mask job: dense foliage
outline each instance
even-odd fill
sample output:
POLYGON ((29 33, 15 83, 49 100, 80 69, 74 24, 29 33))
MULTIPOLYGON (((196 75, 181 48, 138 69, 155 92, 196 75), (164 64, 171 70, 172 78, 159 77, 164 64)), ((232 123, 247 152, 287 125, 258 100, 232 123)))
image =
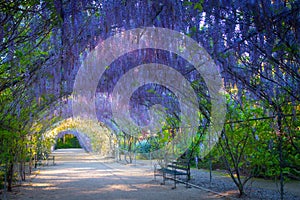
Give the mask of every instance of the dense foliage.
POLYGON ((62 137, 63 138, 58 138, 55 148, 57 149, 72 148, 81 148, 80 144, 78 140, 74 135, 71 134, 67 134, 62 137))
MULTIPOLYGON (((203 159, 203 161, 212 160, 213 164, 227 169, 242 195, 244 184, 253 176, 277 178, 281 180, 281 193, 283 198, 283 184, 286 178, 299 179, 300 165, 300 123, 299 119, 300 107, 300 54, 299 50, 300 24, 300 2, 296 0, 246 0, 234 1, 230 0, 148 1, 111 0, 105 1, 100 0, 90 1, 86 0, 72 1, 58 0, 46 1, 42 0, 12 1, 8 0, 0 2, 0 164, 0 186, 11 188, 17 166, 21 179, 25 179, 24 168, 26 163, 30 163, 34 155, 50 150, 53 140, 44 136, 53 124, 72 116, 71 97, 75 77, 82 62, 88 53, 100 42, 121 31, 140 27, 151 26, 167 28, 184 33, 203 45, 219 67, 227 93, 227 114, 223 132, 218 144, 213 150, 212 156, 203 159)), ((133 138, 112 121, 110 97, 114 86, 121 76, 130 69, 141 64, 153 62, 172 66, 187 78, 196 92, 199 104, 201 125, 198 130, 199 134, 190 148, 193 156, 201 155, 201 147, 210 119, 210 97, 204 82, 193 66, 180 57, 161 50, 145 49, 129 53, 119 58, 108 67, 104 77, 100 77, 97 93, 102 97, 97 103, 97 118, 119 136, 113 144, 130 151, 148 152, 158 148, 171 140, 171 136, 178 127, 180 109, 177 99, 167 88, 154 84, 143 87, 133 94, 131 102, 133 116, 139 125, 149 121, 149 116, 143 112, 153 105, 158 103, 165 107, 168 118, 160 137, 152 138, 145 137, 141 139, 133 138)), ((112 145, 111 135, 108 133, 103 141, 107 146, 112 145)), ((92 138, 98 138, 97 134, 91 132, 92 138)), ((82 125, 80 130, 84 130, 86 126, 82 125)))

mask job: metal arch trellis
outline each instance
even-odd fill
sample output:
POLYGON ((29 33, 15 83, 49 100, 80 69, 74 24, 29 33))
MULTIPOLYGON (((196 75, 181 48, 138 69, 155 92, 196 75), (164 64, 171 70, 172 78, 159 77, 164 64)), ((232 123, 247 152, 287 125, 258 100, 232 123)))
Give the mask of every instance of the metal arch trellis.
MULTIPOLYGON (((142 139, 134 138, 132 135, 127 133, 123 131, 122 131, 120 132, 119 132, 118 136, 123 139, 123 146, 119 143, 118 150, 122 152, 126 155, 142 153, 146 153, 141 151, 140 147, 143 146, 148 146, 150 147, 149 152, 146 152, 150 154, 149 155, 150 161, 151 159, 151 152, 158 150, 165 144, 161 144, 159 140, 162 136, 161 132, 160 134, 156 134, 155 136, 151 135, 148 137, 143 137, 142 139), (128 144, 129 141, 132 144, 128 144)), ((191 145, 192 145, 192 149, 191 150, 187 149, 183 154, 182 156, 184 156, 188 158, 191 158, 195 151, 195 147, 197 143, 198 144, 202 137, 203 133, 199 134, 195 142, 194 140, 191 145)), ((161 131, 169 131, 171 134, 169 138, 168 138, 166 142, 168 143, 172 143, 175 135, 176 135, 176 132, 180 132, 178 128, 166 128, 161 131)), ((119 141, 120 142, 121 138, 119 141)))

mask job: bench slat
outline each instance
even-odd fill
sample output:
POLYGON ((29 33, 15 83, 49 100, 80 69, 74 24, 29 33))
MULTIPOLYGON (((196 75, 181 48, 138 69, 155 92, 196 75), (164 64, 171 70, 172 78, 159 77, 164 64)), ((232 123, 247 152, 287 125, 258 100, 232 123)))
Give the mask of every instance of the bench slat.
POLYGON ((189 170, 189 167, 187 166, 182 166, 172 165, 168 165, 169 168, 176 169, 185 170, 189 170))
POLYGON ((172 170, 165 168, 164 169, 163 167, 162 172, 169 174, 176 175, 186 175, 189 173, 185 172, 184 172, 176 170, 172 170))

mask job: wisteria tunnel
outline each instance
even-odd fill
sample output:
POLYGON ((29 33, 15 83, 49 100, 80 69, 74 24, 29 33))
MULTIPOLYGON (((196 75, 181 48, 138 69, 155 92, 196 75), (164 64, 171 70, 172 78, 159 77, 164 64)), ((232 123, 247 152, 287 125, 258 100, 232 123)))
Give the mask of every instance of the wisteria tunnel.
MULTIPOLYGON (((209 188, 214 189, 212 174, 216 169, 228 174, 229 181, 215 189, 227 194, 234 190, 242 198, 247 194, 254 195, 252 199, 300 199, 287 184, 299 184, 300 176, 300 42, 300 0, 164 0, 160 1, 144 0, 15 0, 1 0, 0 8, 0 199, 7 199, 7 192, 30 176, 33 169, 59 151, 78 148, 75 152, 82 152, 73 156, 93 156, 98 159, 106 159, 116 163, 134 164, 141 163, 151 163, 151 170, 160 167, 158 171, 176 174, 176 169, 166 169, 173 164, 183 160, 187 167, 187 182, 199 188, 201 184, 208 187, 198 175, 202 169, 209 170, 209 188), (252 180, 279 182, 276 192, 249 192, 249 186, 252 180)), ((222 184, 216 181, 215 185, 222 184)))

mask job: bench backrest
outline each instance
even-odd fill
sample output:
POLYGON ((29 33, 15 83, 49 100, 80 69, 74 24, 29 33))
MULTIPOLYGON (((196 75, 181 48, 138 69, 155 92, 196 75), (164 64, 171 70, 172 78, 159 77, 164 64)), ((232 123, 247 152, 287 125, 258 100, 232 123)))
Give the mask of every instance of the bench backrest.
POLYGON ((190 170, 190 166, 189 162, 180 160, 178 161, 174 161, 168 164, 167 166, 174 169, 178 169, 188 171, 190 170))

